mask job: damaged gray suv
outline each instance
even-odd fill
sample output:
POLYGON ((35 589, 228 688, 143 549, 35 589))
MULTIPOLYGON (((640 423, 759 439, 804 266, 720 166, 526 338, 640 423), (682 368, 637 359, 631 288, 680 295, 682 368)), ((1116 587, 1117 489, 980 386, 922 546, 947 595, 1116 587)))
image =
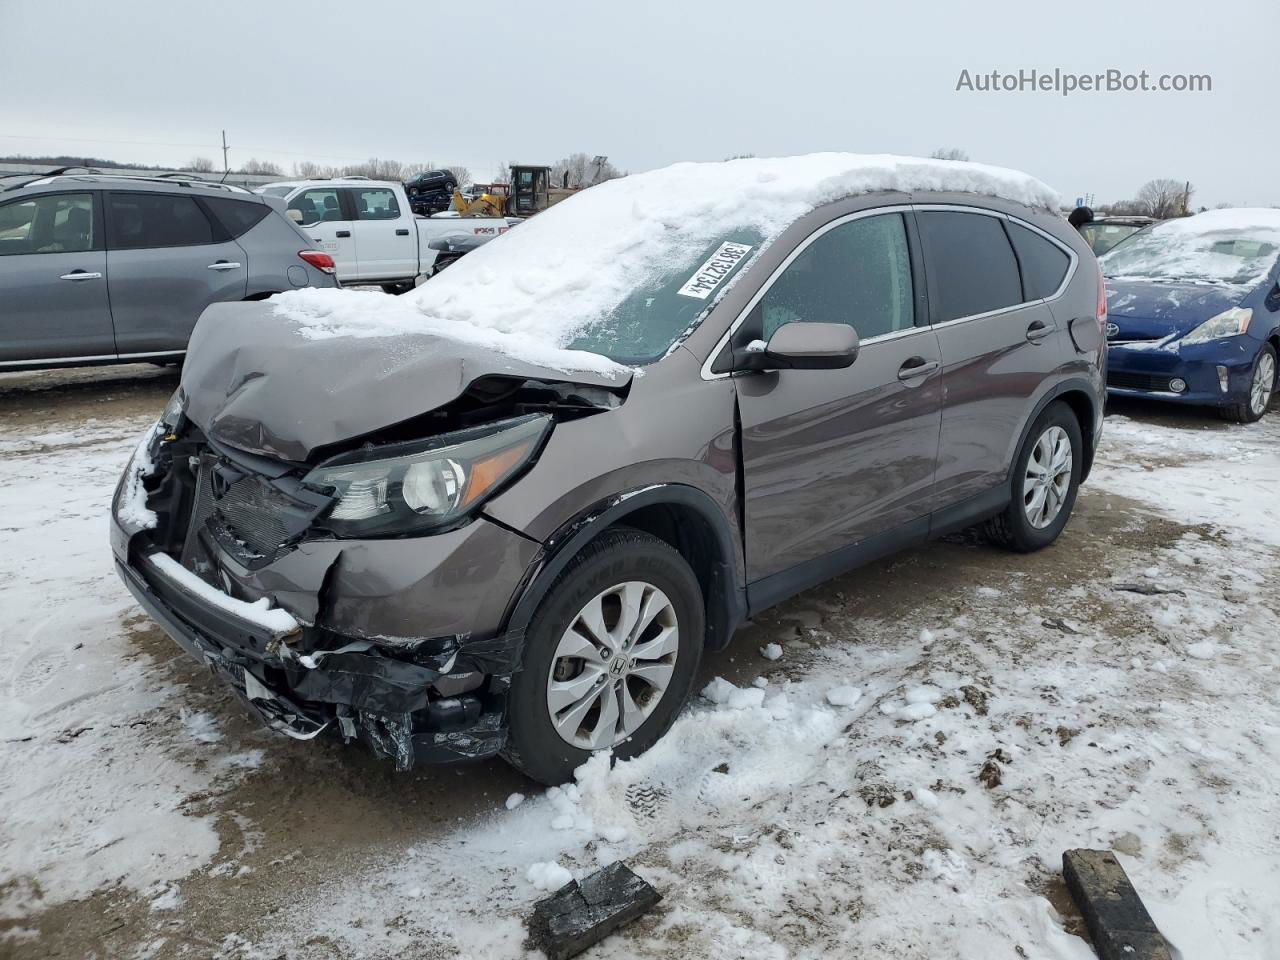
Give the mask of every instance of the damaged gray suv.
POLYGON ((747 617, 869 560, 978 523, 995 542, 1026 552, 1052 544, 1066 523, 1098 442, 1103 419, 1105 298, 1090 248, 1050 208, 1055 195, 1028 176, 972 164, 826 154, 809 157, 681 165, 593 187, 495 240, 405 298, 358 291, 302 291, 259 303, 211 306, 195 329, 179 391, 127 466, 113 503, 112 545, 120 575, 141 604, 185 650, 209 664, 271 727, 295 737, 361 740, 399 765, 501 755, 540 782, 561 783, 596 750, 632 757, 663 736, 691 694, 703 650, 723 648, 747 617))

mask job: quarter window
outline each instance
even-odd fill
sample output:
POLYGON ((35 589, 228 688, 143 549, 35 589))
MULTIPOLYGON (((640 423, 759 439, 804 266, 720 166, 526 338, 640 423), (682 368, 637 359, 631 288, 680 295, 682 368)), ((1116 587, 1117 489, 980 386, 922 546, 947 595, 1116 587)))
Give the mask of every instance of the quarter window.
POLYGON ((774 282, 758 305, 761 337, 766 340, 783 324, 794 321, 849 324, 855 328, 862 340, 913 327, 914 319, 911 265, 904 221, 899 213, 861 217, 832 228, 809 244, 774 282))
POLYGON ((395 194, 392 190, 371 188, 352 191, 355 201, 356 219, 367 220, 380 220, 395 219, 400 216, 400 212, 395 194))
POLYGON ((1024 300, 1037 300, 1049 297, 1060 288, 1070 264, 1070 258, 1060 247, 1034 232, 1013 222, 1005 222, 1021 269, 1024 300))
POLYGON ((110 193, 109 197, 110 215, 110 244, 113 249, 135 249, 210 244, 214 242, 213 227, 193 197, 160 193, 150 194, 110 193))
POLYGON ((301 216, 298 222, 304 225, 311 225, 321 222, 345 220, 338 190, 333 188, 317 188, 303 191, 288 204, 289 211, 297 210, 301 216))
POLYGON ((930 278, 931 308, 934 322, 943 322, 1007 308, 1023 301, 1018 265, 1000 219, 992 216, 952 211, 921 211, 917 218, 930 278))
POLYGON ((0 255, 36 253, 82 252, 99 246, 91 194, 57 194, 36 197, 0 207, 0 255))
POLYGON ((267 204, 260 202, 253 202, 215 197, 209 197, 203 201, 230 237, 237 238, 245 233, 263 219, 269 211, 267 204))

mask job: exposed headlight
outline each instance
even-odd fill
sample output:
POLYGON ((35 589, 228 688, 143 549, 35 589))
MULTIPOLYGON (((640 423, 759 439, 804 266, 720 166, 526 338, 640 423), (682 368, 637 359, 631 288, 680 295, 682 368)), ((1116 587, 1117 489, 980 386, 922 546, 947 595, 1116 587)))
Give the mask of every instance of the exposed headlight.
POLYGON ((1210 318, 1195 328, 1182 338, 1182 343, 1200 343, 1222 338, 1244 334, 1247 330, 1252 317, 1252 308, 1232 307, 1210 318))
POLYGON ((158 420, 171 432, 177 425, 183 412, 186 401, 180 386, 172 395, 158 420))
POLYGON ((340 455, 316 467, 303 479, 306 484, 331 490, 339 498, 320 523, 339 536, 386 536, 441 528, 457 523, 517 476, 536 456, 553 423, 549 415, 535 414, 436 437, 427 441, 389 445, 340 455))

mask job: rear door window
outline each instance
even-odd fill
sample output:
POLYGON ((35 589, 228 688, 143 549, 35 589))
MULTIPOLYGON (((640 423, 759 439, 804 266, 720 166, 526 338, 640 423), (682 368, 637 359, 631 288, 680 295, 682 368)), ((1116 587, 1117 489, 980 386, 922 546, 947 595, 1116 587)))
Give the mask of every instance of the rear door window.
POLYGON ((356 218, 362 220, 382 220, 395 219, 400 216, 400 211, 394 191, 383 188, 366 188, 349 191, 353 198, 356 218))
POLYGON ((999 218, 981 214, 949 211, 921 210, 917 217, 929 276, 930 298, 933 323, 938 323, 1004 309, 1024 301, 1017 261, 999 218))
POLYGON ((264 203, 229 199, 221 197, 204 198, 203 202, 209 209, 229 236, 233 238, 240 237, 264 218, 271 209, 264 203))
POLYGON ((1024 300, 1038 300, 1052 296, 1062 284, 1070 264, 1070 257, 1062 248, 1031 230, 1012 222, 1006 222, 1005 226, 1012 241, 1021 271, 1024 300))
POLYGON ((80 252, 101 248, 92 195, 86 193, 45 195, 0 206, 0 255, 35 253, 80 252))
POLYGON ((347 219, 343 213, 339 189, 333 188, 313 188, 304 191, 288 203, 288 208, 298 210, 301 215, 300 223, 304 225, 312 225, 316 223, 332 221, 341 221, 347 219))
POLYGON ((189 196, 157 193, 151 194, 113 192, 108 196, 110 248, 121 250, 211 244, 215 242, 214 227, 195 199, 189 196))

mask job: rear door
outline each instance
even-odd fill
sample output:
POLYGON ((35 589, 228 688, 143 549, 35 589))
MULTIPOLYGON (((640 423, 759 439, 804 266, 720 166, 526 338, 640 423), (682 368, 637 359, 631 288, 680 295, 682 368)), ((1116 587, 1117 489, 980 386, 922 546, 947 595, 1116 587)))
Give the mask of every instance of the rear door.
POLYGON ((109 191, 105 198, 108 228, 107 273, 117 351, 121 358, 184 351, 197 318, 210 303, 244 299, 247 273, 245 253, 207 213, 193 194, 109 191))
POLYGON ((859 213, 827 225, 799 246, 758 297, 734 339, 767 339, 783 323, 798 321, 852 324, 862 340, 858 358, 848 369, 793 370, 738 374, 745 504, 745 548, 753 609, 804 585, 827 577, 857 558, 834 553, 884 535, 923 539, 934 477, 941 411, 940 356, 935 334, 920 322, 908 224, 902 210, 859 213))
POLYGON ((358 248, 353 232, 353 215, 346 191, 336 187, 319 186, 304 188, 287 201, 288 213, 318 248, 334 257, 338 279, 344 282, 353 282, 361 279, 358 268, 358 248))
POLYGON ((84 358, 110 358, 116 354, 108 295, 101 208, 94 192, 71 192, 19 198, 0 205, 0 367, 21 361, 84 358))
POLYGON ((402 207, 395 190, 380 186, 345 188, 354 214, 353 229, 356 240, 359 277, 364 280, 403 279, 413 277, 418 273, 418 245, 412 212, 402 207))
POLYGON ((996 213, 973 208, 916 207, 916 213, 927 269, 932 320, 940 343, 943 365, 942 437, 938 460, 937 487, 939 506, 955 505, 1005 483, 1016 443, 1045 381, 1061 364, 1060 331, 1046 300, 1064 283, 1073 256, 1045 235, 996 213))

